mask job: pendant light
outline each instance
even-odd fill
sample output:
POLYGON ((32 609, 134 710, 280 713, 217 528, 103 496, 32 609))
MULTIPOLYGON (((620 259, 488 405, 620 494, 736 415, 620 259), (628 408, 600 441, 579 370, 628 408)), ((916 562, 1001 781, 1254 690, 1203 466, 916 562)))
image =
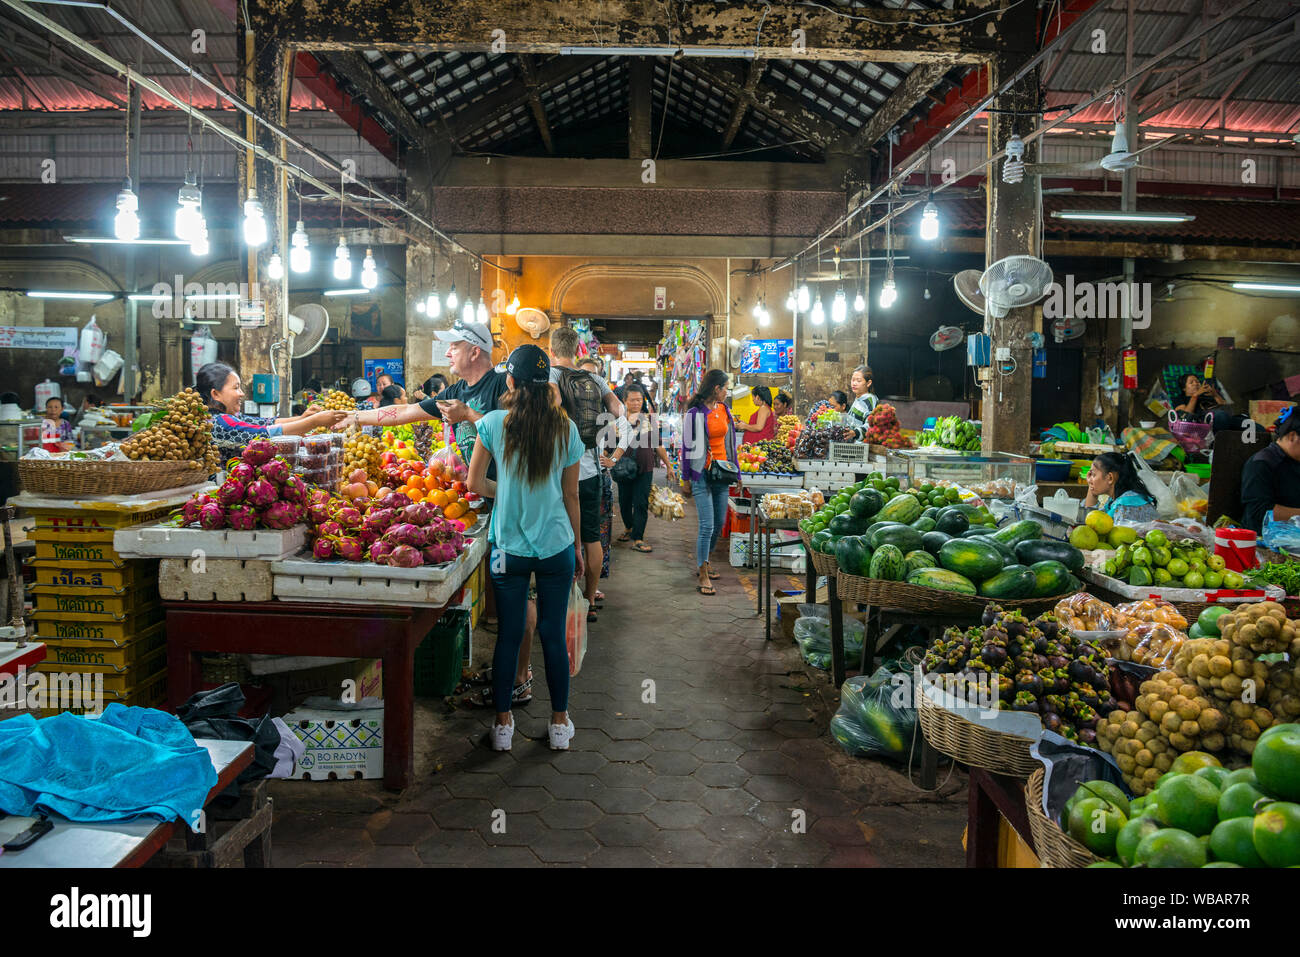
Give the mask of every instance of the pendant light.
POLYGON ((335 279, 343 281, 350 280, 352 273, 352 265, 350 261, 350 253, 343 233, 344 229, 344 199, 346 192, 346 174, 340 174, 340 234, 333 267, 333 275, 335 279))
POLYGON ((267 269, 267 278, 273 281, 278 281, 282 279, 285 273, 282 259, 279 253, 275 251, 268 260, 267 269))
POLYGON ((924 205, 919 231, 919 238, 924 241, 933 241, 938 238, 940 230, 937 207, 931 200, 924 205))
POLYGON ((800 284, 797 293, 797 311, 802 312, 807 312, 810 306, 810 292, 806 284, 800 284))
POLYGON ((191 240, 190 250, 192 255, 202 257, 207 256, 210 251, 209 233, 207 228, 206 221, 201 218, 195 237, 191 240))
POLYGON ((375 289, 378 283, 378 277, 376 263, 370 248, 368 246, 362 265, 360 279, 362 286, 367 289, 375 289))
POLYGON ((475 313, 477 321, 481 323, 487 323, 489 319, 488 310, 481 296, 478 301, 475 313))
MULTIPOLYGON (((201 222, 201 195, 193 168, 193 146, 192 135, 193 113, 187 113, 187 159, 184 183, 178 193, 178 204, 174 221, 174 234, 176 238, 192 245, 201 222)), ((193 107, 193 72, 190 76, 190 106, 193 107)))
POLYGON ((823 307, 822 300, 819 293, 817 298, 813 304, 810 316, 812 322, 816 325, 822 325, 825 321, 825 312, 823 307))
POLYGON ((843 287, 837 290, 833 300, 831 313, 833 322, 837 323, 841 323, 845 321, 847 317, 847 300, 843 287))
POLYGON ((516 292, 511 301, 506 308, 506 313, 511 316, 516 315, 521 305, 520 300, 516 292))
POLYGON ((881 307, 886 309, 891 307, 897 299, 897 291, 891 268, 888 273, 887 277, 882 286, 879 301, 881 307))
MULTIPOLYGON (((865 289, 865 283, 862 283, 858 288, 853 305, 854 311, 859 314, 864 312, 866 308, 866 302, 864 293, 865 289)), ((860 279, 863 278, 864 272, 861 237, 859 234, 858 241, 858 274, 860 279)))
POLYGON ((455 315, 458 306, 460 301, 458 296, 454 277, 455 267, 453 259, 451 266, 452 266, 452 283, 445 303, 447 311, 451 315, 455 315))
POLYGON ((462 320, 467 323, 476 321, 476 312, 473 303, 468 299, 463 303, 462 320))
POLYGON ((245 243, 252 248, 258 248, 267 241, 267 226, 262 205, 257 196, 256 188, 250 186, 243 208, 243 235, 245 243))
POLYGON ((127 241, 133 241, 139 238, 140 228, 138 213, 138 199, 132 188, 131 180, 129 176, 124 179, 122 187, 116 198, 116 214, 114 222, 114 233, 117 239, 127 241))
POLYGON ((301 193, 298 191, 299 213, 295 228, 291 238, 291 248, 289 257, 291 271, 299 274, 309 272, 311 267, 311 254, 309 246, 309 240, 302 217, 302 202, 301 193))

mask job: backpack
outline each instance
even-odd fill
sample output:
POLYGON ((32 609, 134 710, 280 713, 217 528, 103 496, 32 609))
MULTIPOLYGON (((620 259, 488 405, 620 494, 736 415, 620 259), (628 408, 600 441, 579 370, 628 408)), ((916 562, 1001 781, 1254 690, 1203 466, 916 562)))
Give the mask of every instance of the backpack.
POLYGON ((578 428, 583 443, 586 448, 594 448, 597 443, 601 416, 605 410, 600 385, 592 374, 584 370, 559 368, 560 377, 558 384, 564 410, 578 428))

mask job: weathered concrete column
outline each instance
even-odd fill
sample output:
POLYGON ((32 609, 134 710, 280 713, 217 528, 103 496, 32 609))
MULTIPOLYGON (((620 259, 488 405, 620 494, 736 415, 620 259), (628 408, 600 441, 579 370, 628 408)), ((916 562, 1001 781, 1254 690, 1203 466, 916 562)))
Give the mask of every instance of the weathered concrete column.
MULTIPOLYGON (((983 451, 1026 453, 1030 439, 1032 366, 1032 351, 1026 335, 1041 326, 1041 308, 1026 307, 1012 310, 1005 318, 996 319, 986 313, 984 332, 991 335, 995 356, 997 348, 1008 348, 1015 365, 1013 373, 1003 376, 995 359, 984 394, 982 441, 983 451)), ((987 205, 986 266, 1013 254, 1039 256, 1040 216, 1035 179, 1028 176, 1019 184, 1003 184, 1000 174, 1001 164, 995 164, 986 179, 987 205)), ((1030 73, 994 103, 995 112, 990 114, 988 146, 990 154, 1001 149, 1013 132, 1028 132, 1036 123, 1036 114, 1041 102, 1036 71, 1030 73)), ((990 83, 995 89, 1028 58, 1007 56, 996 59, 991 66, 990 83)), ((1038 140, 1027 146, 1025 162, 1036 162, 1038 140)))
MULTIPOLYGON (((246 284, 248 297, 265 301, 267 323, 264 327, 239 330, 239 371, 249 395, 254 374, 271 374, 271 343, 283 338, 287 330, 287 181, 284 173, 268 161, 250 157, 247 152, 239 154, 239 221, 242 225, 242 205, 250 186, 255 186, 267 223, 268 240, 256 251, 242 247, 241 282, 246 284), (286 264, 285 277, 275 282, 265 277, 271 255, 278 252, 286 264)), ((259 113, 284 126, 287 122, 291 59, 287 45, 272 36, 252 34, 241 24, 237 37, 240 73, 246 99, 259 113)), ((285 144, 264 127, 244 117, 243 134, 271 153, 286 158, 285 144)), ((291 361, 286 351, 275 357, 280 378, 280 411, 287 414, 291 397, 291 361)))

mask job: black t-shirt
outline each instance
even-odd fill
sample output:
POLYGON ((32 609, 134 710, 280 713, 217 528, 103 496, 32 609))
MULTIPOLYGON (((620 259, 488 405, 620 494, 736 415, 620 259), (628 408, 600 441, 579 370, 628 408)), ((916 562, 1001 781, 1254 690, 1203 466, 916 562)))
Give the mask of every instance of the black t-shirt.
POLYGON ((1300 509, 1300 463, 1289 457, 1276 442, 1251 456, 1243 470, 1241 493, 1243 515, 1241 517, 1243 524, 1258 533, 1261 529, 1265 514, 1276 505, 1300 509))
MULTIPOLYGON (((462 379, 450 385, 435 399, 431 397, 419 401, 421 409, 438 419, 442 418, 436 402, 462 400, 470 409, 483 414, 497 410, 500 398, 507 390, 506 372, 493 369, 471 386, 462 379)), ((464 421, 454 426, 454 437, 467 466, 473 453, 476 432, 473 423, 464 421)), ((489 468, 487 478, 495 479, 495 460, 489 468)))

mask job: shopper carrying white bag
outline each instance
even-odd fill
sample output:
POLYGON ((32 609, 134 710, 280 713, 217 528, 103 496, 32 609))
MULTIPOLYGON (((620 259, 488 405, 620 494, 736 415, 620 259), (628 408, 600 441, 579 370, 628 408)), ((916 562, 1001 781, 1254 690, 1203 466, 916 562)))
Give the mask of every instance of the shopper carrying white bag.
POLYGON ((94 315, 80 331, 79 346, 79 358, 86 365, 93 365, 98 362, 103 355, 107 346, 107 335, 98 325, 94 315))

